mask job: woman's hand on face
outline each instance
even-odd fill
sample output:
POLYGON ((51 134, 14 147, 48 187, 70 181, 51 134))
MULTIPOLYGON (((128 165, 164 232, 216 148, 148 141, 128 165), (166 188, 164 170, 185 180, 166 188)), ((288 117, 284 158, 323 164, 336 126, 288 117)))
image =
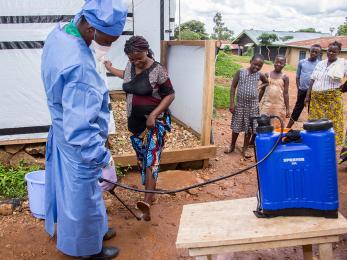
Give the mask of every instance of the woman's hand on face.
POLYGON ((149 130, 150 129, 154 128, 155 124, 156 117, 154 115, 150 114, 147 118, 146 122, 146 126, 149 130))
POLYGON ((107 61, 104 61, 105 68, 106 68, 109 72, 112 67, 112 63, 108 60, 105 60, 107 61))

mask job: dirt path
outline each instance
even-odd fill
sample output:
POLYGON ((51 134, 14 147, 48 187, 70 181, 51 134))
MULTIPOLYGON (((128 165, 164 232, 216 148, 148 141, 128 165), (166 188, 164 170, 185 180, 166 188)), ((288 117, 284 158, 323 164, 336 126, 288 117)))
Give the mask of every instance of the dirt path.
MULTIPOLYGON (((181 259, 191 259, 185 250, 176 250, 175 243, 181 211, 184 204, 248 197, 255 196, 257 190, 256 173, 252 170, 244 174, 206 187, 194 190, 189 193, 181 193, 174 196, 167 195, 158 197, 153 209, 151 222, 137 222, 115 199, 108 197, 107 202, 111 204, 109 211, 109 217, 110 225, 116 227, 118 233, 116 238, 105 244, 117 246, 121 249, 121 255, 116 259, 135 260, 143 259, 158 260, 181 259)), ((6 217, 0 217, 0 253, 1 259, 71 259, 58 252, 55 248, 55 241, 49 238, 44 231, 42 222, 31 217, 29 211, 6 217)), ((252 162, 242 160, 239 149, 231 155, 224 155, 223 150, 230 140, 230 113, 226 110, 218 110, 214 122, 215 142, 218 147, 217 157, 211 160, 211 166, 205 170, 185 171, 170 171, 161 173, 159 179, 159 187, 168 189, 187 185, 230 173, 242 168, 252 162)), ((219 260, 234 259, 244 260, 267 259, 302 259, 302 250, 298 247, 264 250, 253 252, 247 252, 221 256, 214 258, 219 260)), ((347 164, 339 168, 340 210, 347 217, 347 164)), ((334 253, 335 259, 347 259, 347 235, 335 247, 334 253)), ((133 206, 141 195, 125 191, 118 191, 119 196, 123 198, 128 204, 133 206)), ((295 101, 296 91, 294 83, 295 77, 294 72, 288 72, 291 81, 290 94, 290 103, 292 107, 295 101)), ((129 173, 121 182, 139 186, 139 176, 135 173, 129 173)), ((263 70, 267 71, 271 69, 270 65, 265 65, 263 70)), ((301 121, 306 120, 306 114, 302 114, 301 121)), ((347 116, 347 105, 345 105, 345 116, 347 116)), ((237 147, 241 147, 240 142, 237 147)))

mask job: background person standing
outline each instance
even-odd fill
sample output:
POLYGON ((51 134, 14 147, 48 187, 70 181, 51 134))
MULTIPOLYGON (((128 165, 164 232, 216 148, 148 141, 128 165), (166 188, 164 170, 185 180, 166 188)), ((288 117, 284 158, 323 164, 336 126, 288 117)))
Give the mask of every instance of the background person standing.
POLYGON ((305 105, 305 99, 309 86, 311 75, 315 67, 319 61, 318 59, 321 54, 321 46, 318 44, 313 44, 310 49, 310 58, 304 59, 299 62, 296 74, 296 84, 298 91, 297 95, 297 99, 289 121, 286 127, 291 128, 292 126, 299 118, 305 105))

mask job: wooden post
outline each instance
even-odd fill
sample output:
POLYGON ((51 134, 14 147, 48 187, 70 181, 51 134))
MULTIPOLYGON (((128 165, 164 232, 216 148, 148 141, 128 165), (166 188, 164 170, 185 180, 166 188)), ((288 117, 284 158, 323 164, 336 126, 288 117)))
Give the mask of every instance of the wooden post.
POLYGON ((161 41, 161 51, 160 62, 167 70, 167 64, 168 66, 167 62, 168 50, 168 42, 166 41, 161 41))
POLYGON ((325 260, 333 260, 333 256, 332 243, 325 243, 323 244, 319 244, 319 255, 320 259, 325 260))
POLYGON ((204 83, 203 106, 202 132, 201 137, 201 145, 210 145, 211 129, 212 120, 213 98, 214 89, 215 71, 215 41, 211 40, 205 42, 205 69, 204 76, 205 74, 204 83))
POLYGON ((312 245, 303 245, 303 250, 304 260, 312 260, 313 255, 312 254, 312 245))

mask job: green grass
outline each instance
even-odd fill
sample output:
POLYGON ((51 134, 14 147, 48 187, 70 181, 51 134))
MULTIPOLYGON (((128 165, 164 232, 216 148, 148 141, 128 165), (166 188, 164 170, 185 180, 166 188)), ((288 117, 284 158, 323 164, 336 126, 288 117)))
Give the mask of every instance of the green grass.
POLYGON ((222 86, 216 85, 214 91, 214 104, 215 108, 229 108, 230 104, 230 88, 222 86))
MULTIPOLYGON (((287 64, 284 68, 284 70, 288 71, 292 71, 294 72, 296 71, 296 67, 293 66, 289 64, 287 64)), ((273 62, 271 61, 265 60, 264 63, 269 65, 273 65, 273 62)))
POLYGON ((222 76, 230 78, 234 77, 233 76, 242 66, 234 61, 232 57, 232 55, 229 55, 224 52, 220 52, 217 58, 215 75, 218 76, 222 76))
POLYGON ((251 59, 251 57, 249 56, 243 56, 233 55, 229 55, 231 56, 231 60, 235 62, 242 63, 249 63, 251 59))
POLYGON ((11 198, 23 198, 27 196, 27 192, 26 185, 24 178, 25 173, 41 169, 37 166, 21 166, 17 168, 7 168, 1 165, 0 166, 0 197, 11 198))
POLYGON ((296 71, 296 67, 293 66, 289 64, 288 64, 283 68, 288 71, 292 71, 295 72, 296 71))

